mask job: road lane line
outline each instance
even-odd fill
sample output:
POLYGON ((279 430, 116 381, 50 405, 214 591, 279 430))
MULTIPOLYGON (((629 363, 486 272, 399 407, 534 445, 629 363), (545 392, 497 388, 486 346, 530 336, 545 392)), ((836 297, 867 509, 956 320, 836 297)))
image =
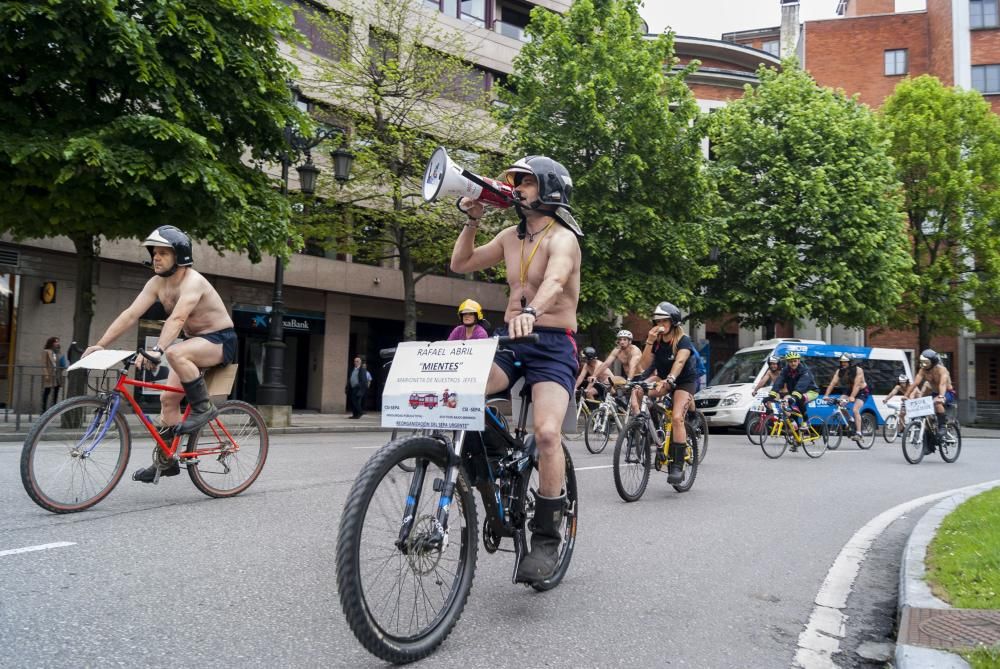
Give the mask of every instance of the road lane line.
MULTIPOLYGON (((916 508, 949 496, 961 491, 983 485, 979 483, 921 497, 898 505, 878 515, 857 531, 843 547, 831 567, 814 601, 815 606, 806 626, 799 636, 798 647, 793 666, 805 669, 832 669, 837 667, 831 657, 840 650, 840 641, 846 634, 846 617, 843 612, 857 576, 872 544, 885 529, 901 516, 916 508)), ((992 483, 1000 484, 1000 480, 992 483)))
POLYGON ((76 545, 76 542, 57 542, 53 543, 38 545, 0 551, 0 557, 17 554, 39 551, 76 545))
POLYGON ((612 468, 614 465, 602 465, 600 466, 578 467, 573 468, 576 471, 581 471, 601 469, 605 469, 612 468))

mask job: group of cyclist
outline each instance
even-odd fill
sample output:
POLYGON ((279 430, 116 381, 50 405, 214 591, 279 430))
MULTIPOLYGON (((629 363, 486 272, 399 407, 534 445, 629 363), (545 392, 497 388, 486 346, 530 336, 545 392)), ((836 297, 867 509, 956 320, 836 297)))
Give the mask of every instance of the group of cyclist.
MULTIPOLYGON (((912 383, 906 374, 899 374, 897 383, 885 398, 884 403, 898 395, 904 400, 918 398, 928 392, 933 397, 937 424, 937 437, 940 442, 945 438, 947 409, 953 405, 956 397, 949 372, 941 362, 940 356, 932 349, 924 349, 919 358, 919 369, 912 383)), ((777 356, 771 355, 768 359, 768 368, 751 393, 755 395, 761 389, 770 386, 769 399, 773 401, 785 396, 796 407, 804 422, 807 418, 807 405, 819 396, 819 389, 812 372, 801 360, 801 355, 795 351, 790 351, 784 356, 785 366, 777 356)), ((837 370, 831 378, 823 397, 828 400, 836 388, 841 388, 841 398, 851 405, 855 428, 851 438, 860 443, 862 439, 861 430, 862 422, 861 409, 871 392, 862 367, 845 353, 839 357, 837 370)), ((905 403, 900 415, 901 420, 905 415, 905 403)), ((791 427, 795 431, 798 427, 793 421, 791 427)), ((926 448, 932 451, 934 446, 930 443, 926 448)))

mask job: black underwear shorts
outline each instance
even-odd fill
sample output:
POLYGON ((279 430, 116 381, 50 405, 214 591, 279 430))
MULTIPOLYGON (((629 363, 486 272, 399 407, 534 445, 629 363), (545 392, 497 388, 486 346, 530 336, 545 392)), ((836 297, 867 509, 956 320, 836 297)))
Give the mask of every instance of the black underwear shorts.
POLYGON ((222 367, 235 362, 237 355, 237 336, 233 328, 227 328, 219 331, 192 336, 189 338, 199 337, 215 344, 221 344, 223 348, 223 360, 218 366, 222 367))

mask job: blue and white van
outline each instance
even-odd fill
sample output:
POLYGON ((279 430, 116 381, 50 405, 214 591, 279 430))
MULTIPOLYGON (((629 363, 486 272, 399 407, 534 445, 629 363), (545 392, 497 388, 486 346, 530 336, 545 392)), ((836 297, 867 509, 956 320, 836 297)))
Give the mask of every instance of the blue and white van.
MULTIPOLYGON (((757 342, 752 346, 739 350, 711 379, 708 386, 695 395, 696 405, 705 416, 710 426, 744 426, 750 407, 756 402, 750 391, 763 377, 767 369, 766 359, 772 355, 782 358, 790 351, 799 352, 805 365, 811 370, 822 395, 839 366, 838 358, 845 353, 859 362, 872 393, 862 407, 862 412, 871 412, 880 426, 883 422, 882 413, 882 401, 895 385, 900 374, 913 378, 909 361, 903 350, 839 345, 833 345, 817 340, 789 339, 773 339, 757 342)), ((808 410, 810 415, 818 415, 825 418, 834 409, 830 406, 813 403, 808 410)))

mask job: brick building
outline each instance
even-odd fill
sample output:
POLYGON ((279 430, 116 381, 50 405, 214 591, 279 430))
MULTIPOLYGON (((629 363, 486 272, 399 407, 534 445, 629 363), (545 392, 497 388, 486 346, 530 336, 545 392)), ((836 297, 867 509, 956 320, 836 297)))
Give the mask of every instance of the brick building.
MULTIPOLYGON (((754 47, 776 35, 794 45, 802 65, 820 85, 843 89, 849 95, 857 94, 862 102, 878 108, 903 77, 929 74, 938 77, 943 83, 981 91, 995 113, 1000 113, 1000 11, 997 0, 926 0, 924 9, 896 13, 894 0, 836 0, 837 18, 802 22, 787 20, 790 13, 797 14, 798 0, 782 0, 783 26, 724 34, 723 40, 754 47)), ((1000 419, 1000 331, 994 318, 986 318, 984 332, 935 337, 930 344, 947 358, 960 398, 960 415, 964 421, 1000 419)), ((869 329, 864 336, 866 344, 915 351, 918 345, 917 332, 869 329)))

